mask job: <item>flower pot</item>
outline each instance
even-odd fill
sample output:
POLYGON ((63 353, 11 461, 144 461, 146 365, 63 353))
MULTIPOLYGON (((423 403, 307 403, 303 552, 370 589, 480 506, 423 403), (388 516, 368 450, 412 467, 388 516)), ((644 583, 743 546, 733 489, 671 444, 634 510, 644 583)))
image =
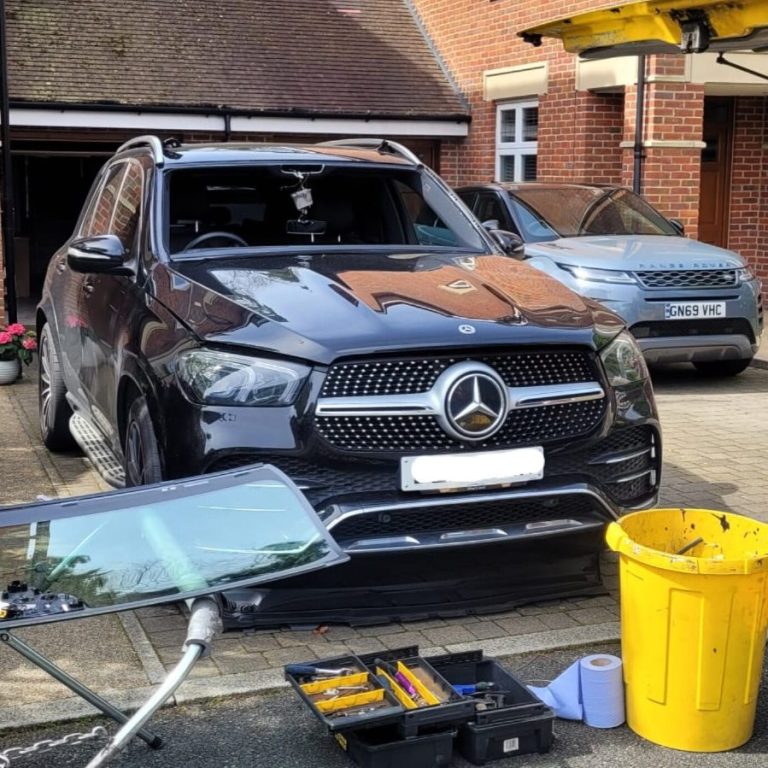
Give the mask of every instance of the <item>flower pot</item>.
POLYGON ((13 383, 19 378, 21 371, 21 365, 18 357, 10 360, 0 360, 0 385, 9 384, 13 383))

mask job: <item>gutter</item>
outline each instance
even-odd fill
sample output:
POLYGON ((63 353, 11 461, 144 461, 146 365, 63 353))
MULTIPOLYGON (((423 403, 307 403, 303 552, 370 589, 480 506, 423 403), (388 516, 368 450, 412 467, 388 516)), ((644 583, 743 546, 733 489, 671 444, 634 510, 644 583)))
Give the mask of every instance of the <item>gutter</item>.
POLYGON ((34 101, 12 99, 9 106, 13 109, 27 110, 32 109, 58 111, 97 111, 118 113, 147 114, 159 113, 187 115, 191 114, 203 116, 256 117, 353 120, 369 121, 376 120, 419 121, 427 120, 431 121, 471 123, 471 116, 467 113, 432 114, 428 113, 392 113, 367 111, 363 112, 326 112, 297 109, 280 110, 276 109, 266 109, 262 110, 232 107, 221 105, 202 105, 196 106, 149 104, 123 104, 116 102, 74 102, 34 101))

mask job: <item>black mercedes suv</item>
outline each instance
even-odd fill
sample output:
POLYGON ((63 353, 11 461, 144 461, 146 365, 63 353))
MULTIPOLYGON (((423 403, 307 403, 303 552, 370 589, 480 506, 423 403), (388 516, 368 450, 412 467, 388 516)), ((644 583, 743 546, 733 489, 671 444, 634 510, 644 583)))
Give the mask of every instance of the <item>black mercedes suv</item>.
POLYGON ((597 563, 605 522, 627 510, 652 505, 657 495, 661 456, 660 434, 650 381, 642 356, 617 316, 522 262, 522 244, 513 235, 484 229, 450 189, 406 148, 387 140, 355 139, 308 146, 183 145, 149 136, 129 141, 107 162, 95 182, 72 237, 52 258, 37 316, 40 345, 40 422, 45 445, 56 451, 78 443, 113 486, 136 485, 268 462, 295 480, 352 560, 339 568, 286 581, 268 591, 228 595, 229 617, 242 623, 372 620, 498 609, 521 602, 600 590, 597 563))

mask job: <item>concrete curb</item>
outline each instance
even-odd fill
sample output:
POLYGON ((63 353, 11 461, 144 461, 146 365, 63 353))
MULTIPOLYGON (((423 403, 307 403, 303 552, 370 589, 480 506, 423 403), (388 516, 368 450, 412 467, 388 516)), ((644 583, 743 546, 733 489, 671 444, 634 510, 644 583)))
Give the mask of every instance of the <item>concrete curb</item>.
MULTIPOLYGON (((424 656, 465 651, 482 648, 486 654, 503 660, 523 653, 544 652, 620 640, 620 622, 611 622, 593 626, 584 626, 476 642, 448 645, 444 647, 419 649, 424 656)), ((172 706, 230 696, 273 692, 287 686, 280 669, 270 669, 212 677, 194 677, 186 681, 166 706, 172 706)), ((77 696, 53 702, 28 704, 5 710, 0 732, 39 725, 48 725, 94 716, 99 712, 77 696)), ((165 674, 163 667, 138 622, 132 614, 123 614, 129 620, 121 619, 149 679, 158 682, 165 674)), ((122 711, 134 711, 151 695, 156 686, 106 692, 101 694, 122 711)))
POLYGON ((768 370, 768 360, 755 357, 751 362, 750 366, 759 369, 768 370))

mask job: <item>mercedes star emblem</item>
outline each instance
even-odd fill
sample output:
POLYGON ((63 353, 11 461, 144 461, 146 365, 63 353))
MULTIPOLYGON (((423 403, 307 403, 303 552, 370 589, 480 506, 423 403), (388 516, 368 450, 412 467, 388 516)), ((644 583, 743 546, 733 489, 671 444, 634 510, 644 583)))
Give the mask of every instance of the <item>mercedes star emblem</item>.
POLYGON ((489 437, 501 427, 505 420, 508 411, 506 389, 502 380, 491 368, 486 371, 475 370, 458 375, 449 386, 445 399, 445 420, 444 427, 455 436, 465 440, 481 440, 489 437))
POLYGON ((476 330, 475 327, 469 324, 463 324, 459 326, 459 331, 464 334, 474 334, 476 330))

